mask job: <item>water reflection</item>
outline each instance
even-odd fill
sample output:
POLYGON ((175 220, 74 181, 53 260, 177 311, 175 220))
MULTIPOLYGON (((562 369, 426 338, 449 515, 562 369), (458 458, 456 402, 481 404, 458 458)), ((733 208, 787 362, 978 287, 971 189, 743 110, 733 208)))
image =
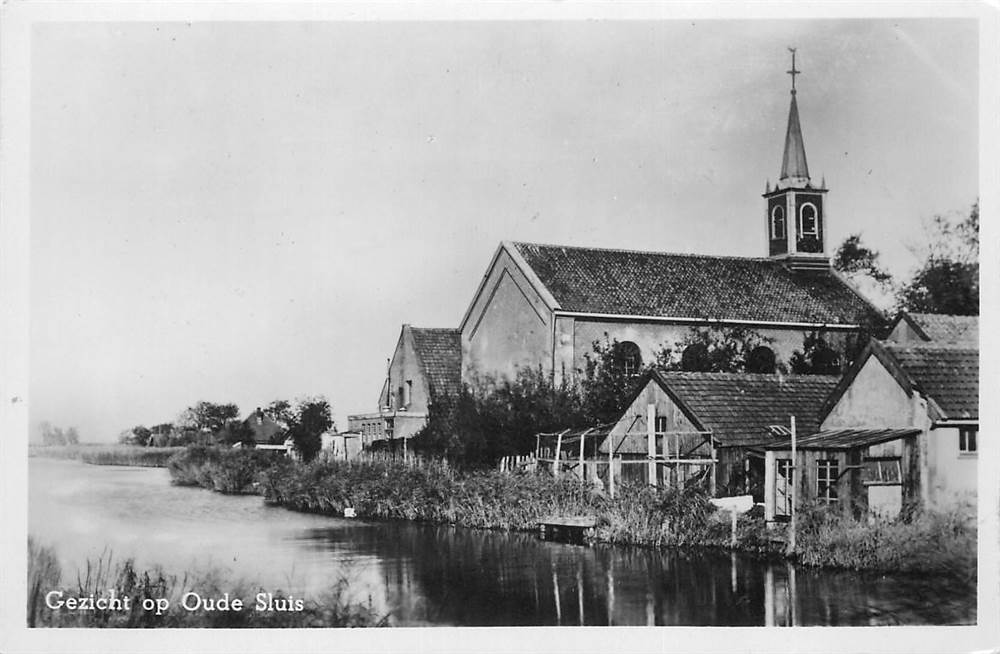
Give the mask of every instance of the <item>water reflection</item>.
POLYGON ((497 533, 411 523, 372 523, 301 514, 264 506, 258 497, 229 497, 204 491, 170 486, 164 470, 115 468, 33 459, 30 465, 29 523, 31 531, 56 546, 68 570, 110 546, 118 556, 135 556, 142 567, 158 563, 176 572, 217 565, 258 586, 317 598, 340 579, 349 581, 353 600, 368 603, 395 625, 711 625, 744 626, 931 624, 963 624, 975 622, 975 590, 931 579, 821 571, 722 553, 660 551, 614 546, 585 547, 538 540, 534 535, 497 533))
MULTIPOLYGON (((382 523, 350 536, 357 552, 381 560, 386 604, 395 624, 514 625, 675 625, 756 626, 974 623, 974 590, 950 586, 942 581, 802 569, 785 562, 763 562, 731 554, 677 552, 606 546, 584 547, 541 541, 528 534, 503 534, 406 523, 382 523)), ((304 546, 337 551, 343 547, 344 530, 313 529, 302 535, 304 546)))

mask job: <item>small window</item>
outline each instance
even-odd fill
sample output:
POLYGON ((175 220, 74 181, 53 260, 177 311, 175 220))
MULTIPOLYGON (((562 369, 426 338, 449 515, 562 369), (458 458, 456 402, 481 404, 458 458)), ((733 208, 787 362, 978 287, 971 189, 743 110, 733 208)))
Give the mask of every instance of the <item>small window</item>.
POLYGON ((800 236, 818 236, 817 213, 815 205, 806 202, 800 209, 800 236))
POLYGON ((784 208, 780 205, 776 205, 773 209, 771 215, 771 240, 780 240, 786 238, 785 221, 785 215, 784 208))
POLYGON ((865 485, 899 485, 902 479, 901 468, 901 461, 899 457, 886 457, 884 458, 866 458, 863 465, 864 475, 864 481, 865 485))
POLYGON ((667 420, 666 416, 657 416, 655 420, 655 432, 658 434, 664 434, 667 430, 667 420))
POLYGON ((622 373, 626 376, 632 376, 640 373, 642 365, 642 359, 639 346, 633 342, 629 341, 615 343, 613 355, 615 364, 622 373))
POLYGON ((404 406, 408 407, 411 403, 412 397, 412 387, 413 383, 412 380, 407 380, 403 389, 404 394, 403 397, 403 402, 404 406))
POLYGON ((837 501, 837 487, 836 483, 839 476, 839 465, 837 459, 827 459, 817 461, 817 498, 822 501, 829 502, 837 501))
POLYGON ((959 433, 959 452, 962 454, 975 454, 977 451, 977 445, 978 429, 976 428, 971 427, 967 428, 960 428, 959 433))

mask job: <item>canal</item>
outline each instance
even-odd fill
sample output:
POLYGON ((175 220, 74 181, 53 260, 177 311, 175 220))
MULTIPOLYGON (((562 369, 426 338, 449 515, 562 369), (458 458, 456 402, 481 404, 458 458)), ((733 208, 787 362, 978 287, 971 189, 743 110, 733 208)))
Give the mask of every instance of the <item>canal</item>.
POLYGON ((368 522, 297 513, 265 505, 257 496, 225 496, 200 489, 171 486, 166 469, 94 466, 78 462, 32 458, 29 465, 29 533, 57 550, 66 583, 87 560, 134 558, 140 568, 159 566, 172 575, 214 570, 246 588, 285 592, 311 600, 346 582, 351 600, 371 605, 393 626, 643 625, 785 626, 812 625, 973 624, 976 618, 975 589, 938 579, 818 570, 723 553, 662 551, 616 546, 587 547, 540 541, 531 534, 490 532, 405 522, 368 522))

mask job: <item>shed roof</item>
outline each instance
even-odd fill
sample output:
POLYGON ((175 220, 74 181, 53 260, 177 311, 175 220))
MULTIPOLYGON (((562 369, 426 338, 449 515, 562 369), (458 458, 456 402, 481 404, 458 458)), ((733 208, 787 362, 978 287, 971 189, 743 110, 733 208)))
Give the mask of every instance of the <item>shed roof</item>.
POLYGON ((770 374, 670 372, 658 370, 653 373, 658 383, 667 390, 700 429, 711 431, 721 446, 743 446, 767 443, 775 438, 772 426, 787 425, 791 416, 796 416, 797 430, 803 433, 817 431, 819 424, 819 414, 825 398, 837 384, 837 377, 824 375, 792 375, 770 374))
POLYGON ((933 400, 940 412, 938 419, 973 419, 978 417, 979 389, 979 348, 924 346, 909 347, 887 344, 886 348, 899 363, 902 368, 915 383, 916 387, 933 400))
MULTIPOLYGON (((902 438, 919 434, 921 430, 914 428, 902 429, 836 429, 826 430, 808 435, 797 439, 796 448, 804 450, 846 450, 878 444, 902 438)), ((788 450, 792 446, 789 438, 766 445, 765 450, 788 450)))
POLYGON ((415 351, 428 384, 432 399, 447 396, 457 396, 461 388, 461 333, 458 329, 444 328, 426 328, 410 327, 415 351))
POLYGON ((516 242, 511 244, 555 300, 560 310, 600 314, 670 318, 835 325, 857 325, 880 319, 878 311, 833 270, 792 271, 779 261, 763 258, 711 256, 547 245, 516 242))

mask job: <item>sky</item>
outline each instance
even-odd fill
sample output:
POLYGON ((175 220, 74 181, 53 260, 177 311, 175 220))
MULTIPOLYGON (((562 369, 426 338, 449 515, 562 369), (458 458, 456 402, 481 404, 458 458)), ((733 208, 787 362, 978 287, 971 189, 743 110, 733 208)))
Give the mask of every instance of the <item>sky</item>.
POLYGON ((198 401, 236 402, 244 415, 276 399, 325 394, 342 429, 349 413, 375 411, 385 369, 403 324, 456 328, 500 240, 744 256, 766 255, 763 187, 779 173, 789 101, 789 46, 797 46, 798 102, 810 172, 827 183, 828 250, 857 231, 896 275, 912 271, 926 220, 938 213, 965 214, 978 195, 978 47, 976 22, 958 19, 890 20, 345 22, 37 23, 31 37, 30 230, 30 420, 77 427, 84 441, 109 441, 131 426, 167 422, 198 401))

